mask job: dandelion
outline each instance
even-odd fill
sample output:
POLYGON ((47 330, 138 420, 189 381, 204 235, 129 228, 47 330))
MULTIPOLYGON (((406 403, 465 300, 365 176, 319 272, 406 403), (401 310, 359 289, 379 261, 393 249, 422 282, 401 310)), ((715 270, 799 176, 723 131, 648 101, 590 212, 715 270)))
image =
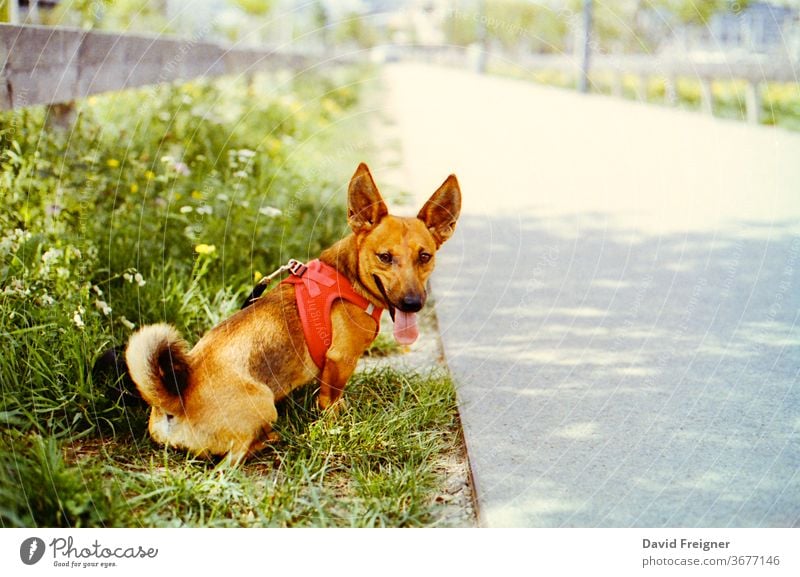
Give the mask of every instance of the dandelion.
POLYGON ((259 209, 259 213, 270 218, 274 218, 279 216, 283 213, 281 210, 274 207, 266 206, 259 209))
POLYGON ((116 168, 120 166, 120 161, 114 158, 109 158, 106 162, 107 166, 110 168, 116 168))
POLYGON ((282 148, 283 144, 280 139, 275 137, 271 136, 267 140, 267 146, 268 150, 271 154, 275 154, 282 148))
POLYGON ((201 244, 195 245, 195 250, 198 254, 203 255, 210 255, 216 251, 215 245, 201 244))
POLYGON ((322 100, 322 107, 324 111, 332 115, 337 113, 341 111, 341 109, 338 104, 334 101, 327 98, 322 100))
POLYGON ((187 214, 193 212, 193 207, 186 205, 187 206, 182 206, 179 210, 181 214, 187 214))

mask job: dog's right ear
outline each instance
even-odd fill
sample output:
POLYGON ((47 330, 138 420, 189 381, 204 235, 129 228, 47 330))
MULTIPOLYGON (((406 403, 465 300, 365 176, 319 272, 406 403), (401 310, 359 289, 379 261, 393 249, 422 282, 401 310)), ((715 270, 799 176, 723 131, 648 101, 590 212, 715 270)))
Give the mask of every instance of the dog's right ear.
POLYGON ((352 230, 357 234, 367 232, 373 228, 388 214, 388 210, 365 163, 360 163, 350 182, 348 194, 348 222, 352 230))

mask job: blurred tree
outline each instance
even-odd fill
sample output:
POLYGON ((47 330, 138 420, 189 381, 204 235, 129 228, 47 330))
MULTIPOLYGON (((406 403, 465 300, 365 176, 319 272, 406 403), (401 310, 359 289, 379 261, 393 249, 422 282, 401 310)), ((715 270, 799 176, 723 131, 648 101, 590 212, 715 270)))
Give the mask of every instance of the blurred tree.
POLYGON ((312 9, 312 23, 315 29, 319 34, 322 46, 327 50, 330 46, 330 36, 329 29, 330 17, 327 9, 321 0, 315 0, 312 9))
POLYGON ((236 6, 246 13, 250 15, 259 17, 264 16, 270 12, 273 6, 274 0, 229 0, 236 6))
POLYGON ((166 15, 166 0, 63 0, 56 5, 55 9, 43 18, 43 23, 53 25, 74 25, 90 29, 94 28, 119 31, 144 32, 171 32, 166 15))
POLYGON ((665 9, 672 14, 683 24, 696 24, 703 25, 707 24, 711 17, 720 12, 737 10, 735 11, 740 11, 746 8, 750 0, 646 0, 646 3, 653 8, 661 8, 665 9))
POLYGON ((345 19, 340 22, 335 31, 335 40, 337 43, 350 44, 354 44, 362 48, 371 48, 377 44, 379 37, 375 29, 368 21, 364 15, 356 13, 351 13, 345 19))
POLYGON ((443 23, 443 29, 447 43, 460 46, 466 46, 479 41, 481 23, 485 26, 486 39, 489 45, 499 46, 506 51, 523 52, 561 52, 564 48, 564 40, 567 30, 567 21, 559 12, 547 5, 536 4, 523 0, 487 0, 485 4, 485 13, 480 13, 477 3, 460 4, 458 8, 449 11, 443 23))

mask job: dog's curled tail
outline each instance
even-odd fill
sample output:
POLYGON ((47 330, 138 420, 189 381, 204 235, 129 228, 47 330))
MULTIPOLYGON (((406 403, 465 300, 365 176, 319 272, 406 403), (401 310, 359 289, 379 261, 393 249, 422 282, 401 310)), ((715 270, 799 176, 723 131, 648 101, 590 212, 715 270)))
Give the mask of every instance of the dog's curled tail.
POLYGON ((125 355, 127 367, 131 377, 145 401, 152 406, 158 407, 170 414, 177 415, 183 413, 182 393, 188 384, 190 367, 188 351, 190 347, 174 327, 166 324, 156 324, 143 327, 130 338, 125 355))

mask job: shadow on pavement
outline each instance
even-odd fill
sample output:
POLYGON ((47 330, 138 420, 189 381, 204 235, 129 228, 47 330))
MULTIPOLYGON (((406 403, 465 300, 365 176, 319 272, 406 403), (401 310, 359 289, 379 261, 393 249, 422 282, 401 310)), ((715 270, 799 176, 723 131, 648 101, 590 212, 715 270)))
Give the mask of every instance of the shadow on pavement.
POLYGON ((483 523, 495 526, 728 527, 796 526, 800 524, 800 379, 800 333, 797 326, 800 303, 800 237, 794 223, 748 224, 726 231, 648 236, 616 228, 599 213, 548 219, 520 215, 490 218, 464 217, 454 241, 441 252, 434 283, 437 312, 448 361, 457 379, 465 432, 473 467, 483 523))

